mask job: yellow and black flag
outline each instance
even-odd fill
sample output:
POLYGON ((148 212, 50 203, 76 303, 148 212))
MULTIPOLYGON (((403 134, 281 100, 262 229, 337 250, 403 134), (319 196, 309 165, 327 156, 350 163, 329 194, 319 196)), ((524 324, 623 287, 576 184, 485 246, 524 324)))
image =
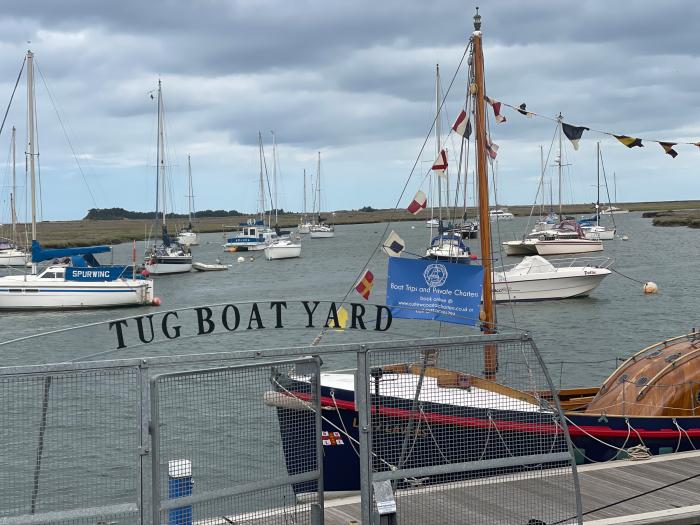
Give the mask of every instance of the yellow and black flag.
POLYGON ((678 155, 677 151, 673 148, 676 144, 677 143, 667 142, 660 142, 661 147, 664 149, 665 153, 669 155, 673 158, 674 158, 678 155))
POLYGON ((638 138, 631 137, 622 135, 623 136, 614 135, 616 139, 629 148, 638 147, 643 147, 642 140, 638 138))

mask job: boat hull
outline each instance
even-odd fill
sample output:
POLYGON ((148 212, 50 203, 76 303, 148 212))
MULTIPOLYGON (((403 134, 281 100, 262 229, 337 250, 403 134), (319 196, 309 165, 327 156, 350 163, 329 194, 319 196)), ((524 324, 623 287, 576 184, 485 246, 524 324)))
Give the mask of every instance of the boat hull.
POLYGON ((542 240, 536 241, 534 244, 537 254, 542 256, 553 255, 590 253, 592 252, 603 251, 603 245, 601 241, 597 240, 574 239, 570 240, 561 240, 550 240, 552 241, 542 240))
POLYGON ((189 272, 192 268, 192 257, 187 257, 174 256, 172 257, 157 257, 155 262, 147 262, 145 265, 146 270, 152 275, 163 275, 189 272))
POLYGON ((146 305, 153 303, 153 282, 145 280, 123 280, 97 283, 93 282, 67 282, 63 281, 41 282, 34 280, 23 281, 15 278, 16 283, 0 282, 0 310, 35 310, 42 309, 53 310, 99 308, 146 305))
POLYGON ((560 271, 546 276, 542 274, 534 274, 523 276, 510 276, 503 272, 494 273, 493 286, 496 302, 555 300, 586 296, 594 290, 610 272, 608 269, 592 268, 571 272, 560 271))
MULTIPOLYGON (((456 423, 446 424, 439 422, 443 413, 455 414, 454 405, 444 410, 438 405, 422 407, 421 414, 430 424, 431 432, 417 433, 412 443, 413 456, 408 459, 405 466, 410 468, 444 463, 444 457, 455 458, 459 461, 473 461, 527 454, 532 450, 540 449, 562 430, 553 423, 540 422, 534 428, 527 425, 533 421, 517 411, 497 411, 478 408, 451 419, 456 423), (489 439, 488 432, 494 426, 499 427, 498 439, 489 439), (440 436, 439 448, 433 436, 440 436)), ((568 412, 566 417, 577 463, 603 462, 627 456, 619 450, 642 444, 649 448, 652 455, 692 450, 700 447, 700 417, 630 417, 568 412)), ((355 408, 353 391, 322 388, 322 404, 325 408, 321 431, 335 437, 324 445, 324 490, 331 492, 354 492, 360 490, 360 470, 358 449, 359 433, 359 416, 355 408)), ((405 415, 397 417, 383 415, 373 430, 374 449, 382 452, 382 459, 396 465, 402 449, 407 419, 405 415)), ((299 460, 299 450, 308 450, 313 455, 313 444, 305 443, 310 439, 295 428, 295 408, 277 408, 285 455, 295 461, 287 461, 287 469, 290 475, 296 474, 301 465, 310 464, 299 460)), ((490 475, 488 471, 472 472, 463 478, 490 475)), ((443 481, 439 478, 432 477, 422 481, 427 484, 443 481)), ((296 492, 304 492, 309 487, 295 486, 296 492)))
POLYGON ((197 262, 192 263, 192 268, 197 271, 203 272, 208 271, 228 271, 228 265, 222 264, 209 264, 197 262))
POLYGON ((510 256, 529 255, 533 255, 537 253, 534 243, 526 241, 508 241, 501 243, 505 250, 506 255, 510 256))
POLYGON ((0 252, 0 266, 25 266, 28 259, 28 255, 16 250, 0 252))
POLYGON ((297 245, 283 246, 269 246, 265 248, 265 256, 267 260, 276 260, 283 259, 296 258, 300 257, 301 253, 301 244, 297 245))
POLYGON ((334 231, 317 231, 311 230, 310 233, 310 238, 330 238, 334 237, 335 233, 334 231))

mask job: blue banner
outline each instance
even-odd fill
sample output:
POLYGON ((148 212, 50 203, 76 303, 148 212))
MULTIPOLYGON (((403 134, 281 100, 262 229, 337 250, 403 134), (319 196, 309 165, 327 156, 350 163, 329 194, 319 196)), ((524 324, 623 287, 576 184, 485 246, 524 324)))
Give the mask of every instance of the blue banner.
POLYGON ((392 315, 397 318, 428 319, 460 324, 473 325, 478 323, 483 285, 483 266, 452 263, 434 260, 412 259, 403 259, 396 257, 389 257, 386 304, 391 307, 392 315))
MULTIPOLYGON (((68 281, 113 281, 121 277, 127 277, 124 266, 105 266, 103 267, 67 267, 65 271, 65 279, 68 281)), ((132 273, 130 268, 128 274, 132 273)))

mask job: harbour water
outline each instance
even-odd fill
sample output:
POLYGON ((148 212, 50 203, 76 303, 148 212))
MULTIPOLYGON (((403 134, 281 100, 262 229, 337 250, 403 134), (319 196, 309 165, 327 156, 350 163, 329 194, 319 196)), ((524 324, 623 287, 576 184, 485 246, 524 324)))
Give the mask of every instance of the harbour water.
MULTIPOLYGON (((569 300, 498 305, 497 316, 502 331, 526 330, 532 333, 555 379, 565 386, 596 385, 615 367, 615 358, 622 358, 654 342, 689 331, 695 326, 700 285, 694 269, 700 253, 696 230, 685 228, 657 228, 637 213, 616 217, 618 232, 626 234, 630 240, 607 241, 601 256, 614 258, 613 269, 640 281, 655 281, 659 286, 659 294, 644 296, 641 285, 613 272, 590 297, 569 300)), ((52 312, 5 312, 0 318, 0 340, 5 341, 22 336, 111 319, 191 306, 248 301, 342 300, 374 249, 386 236, 386 223, 337 226, 337 237, 329 239, 303 239, 302 258, 277 261, 265 261, 263 252, 229 253, 222 252, 223 235, 216 234, 201 235, 201 245, 193 248, 195 261, 212 262, 218 259, 231 265, 228 271, 156 277, 156 295, 162 299, 162 308, 52 312), (236 262, 242 255, 246 262, 236 262)), ((6 345, 3 350, 3 364, 31 364, 79 359, 113 348, 114 335, 102 327, 99 336, 87 329, 62 336, 60 344, 51 338, 22 345, 6 345)), ((243 332, 231 337, 198 337, 194 349, 190 342, 110 352, 100 357, 113 358, 188 352, 208 352, 249 349, 252 332, 243 332)), ((391 338, 421 335, 479 334, 478 329, 456 325, 411 321, 396 324, 391 338)), ((266 348, 308 344, 317 336, 318 329, 262 330, 257 344, 266 348)), ((423 221, 394 223, 390 226, 406 241, 409 253, 421 253, 428 242, 429 232, 423 221)), ((378 251, 367 266, 376 276, 370 302, 384 303, 387 257, 378 251)), ((526 227, 527 218, 492 225, 494 235, 506 240, 520 236, 526 227)), ((133 246, 126 243, 114 247, 114 262, 129 262, 133 246)), ((343 343, 352 339, 349 333, 328 334, 329 342, 343 343)), ((505 257, 496 250, 496 256, 508 264, 518 263, 520 257, 505 257)), ((469 244, 473 252, 479 253, 479 239, 472 239, 469 244)), ((348 300, 363 302, 356 292, 351 291, 348 300)), ((137 243, 137 254, 143 253, 143 243, 137 243)), ((339 366, 353 366, 349 361, 339 366)))

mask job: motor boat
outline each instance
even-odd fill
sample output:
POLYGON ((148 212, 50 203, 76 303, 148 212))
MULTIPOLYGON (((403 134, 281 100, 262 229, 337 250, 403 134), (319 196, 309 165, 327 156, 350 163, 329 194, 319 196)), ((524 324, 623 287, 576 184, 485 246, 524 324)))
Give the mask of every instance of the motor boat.
POLYGON ((262 251, 268 243, 277 238, 277 233, 272 229, 266 226, 263 220, 256 221, 252 220, 247 223, 241 223, 242 228, 234 232, 224 245, 224 249, 229 252, 248 251, 262 251))
POLYGON ((495 221, 504 221, 508 220, 509 221, 514 219, 514 214, 510 212, 506 209, 499 208, 489 211, 489 217, 490 221, 494 222, 495 221))
POLYGON ((293 240, 287 237, 281 237, 273 240, 265 246, 264 250, 266 259, 269 260, 296 258, 300 257, 301 253, 302 245, 300 240, 293 240))
POLYGON ((310 227, 310 238, 329 238, 334 237, 335 233, 334 226, 322 223, 310 227))

